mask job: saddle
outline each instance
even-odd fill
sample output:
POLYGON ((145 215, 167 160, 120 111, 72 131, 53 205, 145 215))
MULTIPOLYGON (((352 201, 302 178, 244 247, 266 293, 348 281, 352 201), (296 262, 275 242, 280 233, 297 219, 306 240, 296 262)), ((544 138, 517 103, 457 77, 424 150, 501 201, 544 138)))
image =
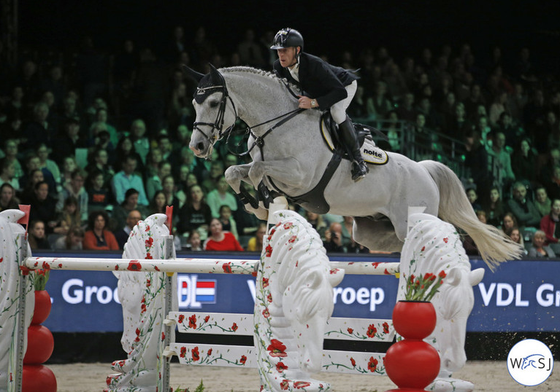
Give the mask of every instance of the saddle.
MULTIPOLYGON (((352 157, 348 155, 346 147, 342 145, 338 137, 337 125, 332 118, 328 110, 321 116, 320 127, 320 131, 325 142, 333 154, 319 182, 313 189, 306 193, 298 196, 291 196, 281 192, 270 177, 267 178, 269 183, 276 189, 270 192, 262 181, 257 190, 258 199, 263 200, 266 209, 275 196, 283 195, 292 203, 300 205, 307 210, 319 214, 325 214, 330 210, 330 206, 324 196, 324 191, 338 167, 343 158, 352 161, 352 157)), ((372 132, 381 137, 382 139, 387 140, 386 136, 376 129, 360 124, 354 124, 361 150, 362 155, 366 163, 377 165, 385 165, 388 161, 388 156, 385 151, 376 146, 372 136, 372 132)))

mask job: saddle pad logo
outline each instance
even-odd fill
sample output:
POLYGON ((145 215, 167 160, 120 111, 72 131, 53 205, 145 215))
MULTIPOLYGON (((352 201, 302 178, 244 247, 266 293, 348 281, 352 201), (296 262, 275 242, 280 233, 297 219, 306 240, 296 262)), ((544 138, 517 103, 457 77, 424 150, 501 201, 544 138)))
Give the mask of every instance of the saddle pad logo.
MULTIPOLYGON (((366 138, 366 139, 360 149, 363 158, 366 163, 378 165, 385 165, 388 161, 388 157, 387 153, 383 150, 376 146, 374 142, 366 138)), ((326 128, 324 121, 321 121, 321 133, 325 142, 330 150, 334 152, 334 145, 331 134, 326 128)))

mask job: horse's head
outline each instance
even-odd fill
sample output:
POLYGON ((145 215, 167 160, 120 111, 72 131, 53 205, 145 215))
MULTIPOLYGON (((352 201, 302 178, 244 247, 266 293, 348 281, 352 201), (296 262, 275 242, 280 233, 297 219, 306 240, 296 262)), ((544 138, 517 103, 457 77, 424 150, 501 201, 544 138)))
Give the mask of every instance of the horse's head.
POLYGON ((189 146, 196 156, 206 158, 210 157, 214 143, 228 133, 234 125, 237 117, 233 103, 229 96, 225 80, 222 74, 214 67, 210 65, 211 71, 206 76, 186 67, 186 72, 198 82, 197 90, 193 100, 193 105, 196 111, 196 119, 193 125, 193 132, 189 146))

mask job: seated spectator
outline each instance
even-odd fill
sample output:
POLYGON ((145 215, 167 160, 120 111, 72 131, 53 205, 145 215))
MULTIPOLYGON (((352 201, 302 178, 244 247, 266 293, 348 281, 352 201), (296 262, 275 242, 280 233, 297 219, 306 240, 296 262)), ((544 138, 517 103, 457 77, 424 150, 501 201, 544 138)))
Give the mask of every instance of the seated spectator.
POLYGON ((36 169, 31 171, 29 175, 29 179, 26 183, 26 185, 19 194, 19 196, 22 202, 29 204, 33 198, 34 193, 35 185, 40 182, 44 182, 44 177, 43 173, 40 169, 36 169))
POLYGON ((0 185, 7 183, 11 185, 13 189, 18 190, 20 189, 19 180, 15 176, 15 168, 14 163, 5 158, 3 158, 0 164, 0 185))
POLYGON ((94 122, 91 127, 93 127, 95 123, 105 125, 106 129, 109 133, 111 142, 114 146, 119 142, 118 133, 116 129, 112 124, 108 122, 108 112, 107 108, 102 107, 97 109, 96 114, 95 112, 94 122))
MULTIPOLYGON (((12 163, 14 166, 15 174, 14 172, 15 178, 19 178, 24 175, 24 171, 22 166, 18 158, 18 146, 17 142, 13 139, 7 139, 4 143, 4 151, 3 149, 5 155, 4 159, 8 162, 12 163)), ((21 189, 22 185, 20 184, 16 190, 21 189)))
POLYGON ((64 157, 62 168, 60 185, 63 187, 69 184, 71 180, 72 173, 78 168, 75 157, 73 156, 69 156, 65 158, 64 157))
POLYGON ((81 219, 83 223, 87 222, 88 216, 89 195, 85 189, 84 184, 86 177, 86 173, 80 169, 76 169, 71 175, 71 179, 69 184, 67 183, 63 188, 56 207, 58 212, 62 211, 66 199, 72 196, 78 201, 78 209, 81 214, 81 219))
POLYGON ((324 239, 325 241, 325 233, 328 227, 323 218, 323 216, 313 212, 306 210, 304 215, 306 219, 318 233, 323 241, 324 239))
POLYGON ((47 182, 38 182, 34 188, 34 195, 33 195, 30 203, 31 207, 30 214, 30 220, 39 220, 46 223, 46 229, 48 234, 52 233, 57 223, 56 206, 56 200, 49 195, 49 188, 47 182))
POLYGON ((482 210, 476 210, 475 212, 478 219, 481 223, 487 224, 487 219, 486 212, 482 210))
POLYGON ((126 192, 124 201, 119 205, 114 206, 113 211, 111 217, 113 221, 114 226, 114 230, 123 229, 126 225, 126 221, 129 213, 134 210, 138 210, 142 213, 142 217, 146 217, 146 209, 142 206, 139 205, 138 200, 139 194, 136 189, 130 188, 126 192))
POLYGON ((86 143, 80 137, 80 123, 75 119, 67 119, 64 125, 63 135, 58 137, 53 145, 53 153, 52 155, 56 163, 62 166, 64 159, 69 156, 74 156, 76 148, 86 148, 86 143))
POLYGON ((171 174, 171 163, 163 161, 158 164, 158 171, 157 175, 152 176, 147 179, 146 184, 146 195, 150 201, 152 200, 156 192, 162 189, 163 178, 171 174))
POLYGON ((212 161, 208 176, 202 182, 202 186, 205 190, 207 194, 213 190, 217 189, 219 181, 224 175, 224 163, 220 160, 212 161))
POLYGON ((212 217, 210 208, 206 203, 204 199, 204 194, 201 187, 198 184, 191 187, 187 196, 187 201, 179 211, 178 216, 179 216, 178 231, 181 233, 189 232, 195 229, 201 229, 201 239, 206 237, 210 221, 212 217))
POLYGON ((169 206, 174 206, 174 211, 178 211, 184 204, 187 198, 186 194, 181 190, 177 190, 175 183, 174 177, 171 175, 167 175, 163 178, 162 185, 162 190, 166 197, 168 207, 169 206))
POLYGON ((113 166, 116 172, 123 170, 127 160, 130 157, 134 157, 136 161, 136 166, 135 171, 137 168, 139 172, 144 172, 144 165, 140 155, 134 150, 134 145, 131 138, 127 136, 123 136, 120 140, 116 148, 116 158, 113 166))
POLYGON ((212 217, 219 217, 219 210, 223 205, 227 205, 233 211, 237 211, 237 201, 234 195, 227 191, 231 188, 223 175, 218 180, 216 189, 209 192, 207 196, 207 202, 212 212, 212 217))
POLYGON ((494 183, 503 189, 509 186, 512 182, 516 180, 515 175, 512 169, 510 154, 505 148, 505 134, 498 132, 494 134, 491 148, 487 148, 488 155, 494 179, 494 183))
POLYGON ((243 249, 237 240, 231 232, 227 232, 223 230, 221 221, 216 218, 212 218, 210 222, 210 227, 208 239, 205 242, 204 249, 208 251, 243 251, 243 249))
POLYGON ((325 237, 324 246, 328 254, 329 253, 345 253, 346 249, 344 247, 342 243, 342 225, 336 222, 332 222, 329 228, 325 233, 325 237))
POLYGON ((88 185, 86 186, 86 190, 88 194, 88 211, 101 210, 105 210, 109 204, 111 199, 110 189, 106 187, 103 173, 99 171, 93 171, 88 176, 88 185))
POLYGON ((254 237, 250 237, 247 247, 247 251, 256 252, 261 252, 263 248, 263 239, 267 232, 267 224, 265 223, 260 223, 254 237))
POLYGON ((200 233, 196 230, 192 230, 189 234, 187 241, 186 247, 188 251, 202 251, 203 249, 201 244, 201 240, 200 233))
POLYGON ((84 233, 84 229, 78 226, 72 226, 69 230, 66 236, 63 236, 57 239, 54 245, 54 250, 83 250, 84 233))
POLYGON ((478 196, 475 187, 470 187, 472 188, 467 189, 466 194, 469 201, 473 209, 473 211, 478 211, 482 209, 481 205, 480 204, 477 200, 478 200, 478 196))
POLYGON ((541 218, 545 216, 551 212, 552 202, 548 196, 545 187, 540 186, 535 189, 535 199, 534 203, 541 216, 541 218))
POLYGON ((85 233, 84 237, 83 246, 84 250, 119 250, 119 246, 114 236, 106 227, 108 220, 107 214, 103 211, 95 211, 90 214, 88 221, 88 229, 85 233))
POLYGON ((148 154, 146 166, 145 171, 145 176, 148 178, 158 175, 159 169, 159 165, 163 160, 163 156, 159 148, 152 148, 148 154))
POLYGON ((560 254, 560 246, 559 242, 560 236, 560 226, 558 223, 560 219, 560 199, 555 199, 552 203, 551 209, 548 214, 543 217, 540 222, 540 230, 544 232, 546 237, 545 245, 551 247, 556 254, 560 254))
POLYGON ((23 135, 26 140, 25 144, 23 146, 24 150, 35 150, 39 144, 43 143, 47 145, 50 145, 56 133, 56 129, 53 124, 48 122, 47 119, 49 115, 49 109, 47 104, 43 102, 39 102, 34 106, 33 113, 33 120, 26 125, 23 131, 23 135))
POLYGON ((525 245, 523 237, 520 232, 520 230, 516 227, 515 227, 511 229, 506 233, 505 234, 509 236, 512 241, 518 244, 522 247, 523 247, 523 253, 527 255, 527 250, 525 249, 525 245))
POLYGON ((167 201, 166 197, 163 191, 159 189, 155 194, 150 203, 149 210, 149 214, 151 215, 157 213, 165 214, 166 213, 167 201))
POLYGON ((12 209, 19 209, 19 201, 16 197, 15 191, 11 184, 5 183, 0 186, 0 212, 5 210, 12 209))
POLYGON ((503 232, 506 233, 514 228, 518 227, 517 219, 516 219, 514 214, 510 212, 507 212, 504 216, 500 227, 503 232))
POLYGON ((528 251, 528 256, 534 258, 555 258, 556 254, 554 252, 550 247, 545 245, 546 239, 546 235, 542 230, 538 230, 534 233, 532 241, 533 245, 528 251))
POLYGON ((111 185, 111 181, 115 173, 108 163, 109 154, 108 151, 102 148, 97 148, 90 157, 93 159, 86 167, 85 169, 88 173, 90 175, 95 172, 101 172, 103 175, 103 188, 107 188, 110 189, 111 185))
POLYGON ((537 180, 536 171, 536 157, 532 150, 529 140, 523 139, 512 155, 516 158, 511 162, 511 166, 516 179, 519 181, 526 181, 531 184, 535 184, 537 180))
POLYGON ((235 220, 232 216, 232 212, 230 207, 226 205, 222 205, 219 210, 219 216, 218 218, 222 224, 223 230, 231 232, 238 241, 239 239, 237 227, 235 220))
POLYGON ((117 203, 121 204, 124 201, 126 192, 130 189, 135 189, 138 193, 138 204, 144 206, 148 206, 148 202, 145 191, 142 177, 135 173, 137 166, 137 158, 133 156, 128 156, 124 162, 123 170, 113 176, 112 183, 113 194, 117 203))
POLYGON ((145 136, 146 130, 146 125, 142 119, 137 119, 132 122, 131 126, 130 137, 134 147, 134 149, 138 154, 142 160, 142 164, 146 165, 147 161, 147 157, 150 149, 150 144, 149 139, 145 136))
POLYGON ((24 175, 19 179, 21 187, 26 187, 29 176, 34 170, 40 170, 43 174, 43 181, 47 182, 49 186, 49 195, 54 198, 58 197, 57 184, 52 173, 48 169, 40 167, 40 159, 35 153, 31 153, 27 155, 25 163, 26 171, 24 175))
POLYGON ((141 212, 137 210, 133 210, 129 212, 126 220, 126 224, 123 228, 118 230, 114 232, 115 237, 119 246, 119 249, 123 250, 124 246, 126 243, 134 227, 142 218, 141 212))
POLYGON ((83 223, 82 216, 77 199, 73 196, 69 196, 65 201, 64 199, 63 207, 58 219, 56 227, 52 230, 57 234, 62 234, 66 235, 69 229, 74 226, 81 227, 83 223))
POLYGON ((535 228, 539 227, 541 218, 537 209, 533 202, 527 198, 527 188, 522 182, 516 182, 513 187, 513 198, 507 201, 509 208, 516 218, 520 228, 523 232, 525 228, 535 228))
POLYGON ((39 144, 36 150, 36 153, 39 159, 39 163, 38 168, 44 172, 44 169, 51 173, 54 179, 56 186, 57 192, 59 191, 61 174, 58 165, 53 160, 49 159, 50 152, 48 147, 44 144, 39 144))
POLYGON ((549 197, 552 199, 560 199, 560 166, 555 166, 550 177, 542 179, 542 184, 545 188, 549 197))
POLYGON ((28 241, 30 246, 32 250, 50 250, 51 248, 46 236, 45 231, 45 225, 43 221, 37 220, 32 220, 29 225, 29 230, 28 241))
POLYGON ((500 196, 500 190, 496 187, 491 187, 490 192, 489 201, 485 203, 483 209, 486 213, 487 223, 496 227, 498 227, 501 225, 504 215, 506 211, 505 204, 502 200, 500 196))

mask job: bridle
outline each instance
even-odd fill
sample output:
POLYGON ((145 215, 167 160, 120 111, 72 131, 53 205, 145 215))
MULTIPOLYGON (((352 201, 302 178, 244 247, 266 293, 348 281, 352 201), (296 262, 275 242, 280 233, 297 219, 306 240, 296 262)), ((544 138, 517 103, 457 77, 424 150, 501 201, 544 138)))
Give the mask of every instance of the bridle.
POLYGON ((219 103, 219 109, 214 123, 202 122, 193 122, 193 130, 198 130, 211 144, 220 139, 225 135, 229 135, 234 127, 238 117, 239 119, 235 105, 228 92, 223 76, 220 74, 222 85, 212 86, 197 88, 195 95, 195 100, 202 98, 201 103, 211 94, 216 90, 222 92, 222 97, 219 103), (229 98, 235 115, 236 121, 224 131, 223 128, 227 101, 229 98), (212 136, 208 136, 198 125, 212 127, 209 134, 212 136), (217 135, 214 133, 217 129, 217 135))
MULTIPOLYGON (((193 130, 198 130, 211 145, 222 138, 227 135, 228 140, 239 118, 234 102, 229 94, 225 81, 221 73, 218 73, 221 83, 220 85, 216 85, 204 87, 198 87, 195 95, 195 99, 198 103, 202 103, 210 95, 217 91, 222 92, 222 97, 219 103, 219 108, 214 123, 204 122, 193 122, 193 130), (227 102, 228 98, 231 103, 235 116, 235 120, 232 125, 224 130, 224 120, 227 102), (204 126, 211 127, 209 135, 204 132, 199 126, 204 126)), ((243 157, 249 154, 255 146, 259 146, 263 157, 264 138, 275 129, 276 129, 306 109, 298 108, 253 126, 247 126, 246 132, 256 140, 246 152, 240 154, 229 151, 239 157, 243 157), (254 134, 253 129, 270 123, 279 119, 283 119, 277 123, 266 131, 261 137, 254 134)), ((293 96, 297 97, 286 83, 285 85, 293 96)))

